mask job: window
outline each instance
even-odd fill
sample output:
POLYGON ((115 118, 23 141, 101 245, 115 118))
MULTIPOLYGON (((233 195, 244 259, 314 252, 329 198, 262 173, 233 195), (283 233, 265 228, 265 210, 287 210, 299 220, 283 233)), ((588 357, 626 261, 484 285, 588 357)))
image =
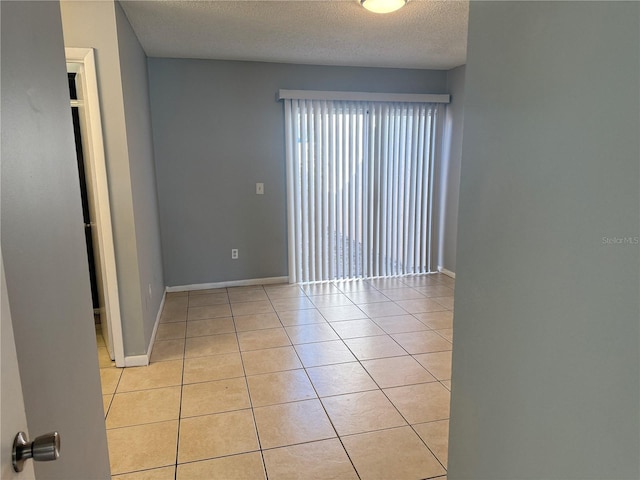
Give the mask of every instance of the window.
POLYGON ((439 105, 426 103, 286 99, 285 106, 288 200, 289 252, 289 273, 291 282, 306 282, 425 273, 432 271, 432 205, 435 150, 439 105))

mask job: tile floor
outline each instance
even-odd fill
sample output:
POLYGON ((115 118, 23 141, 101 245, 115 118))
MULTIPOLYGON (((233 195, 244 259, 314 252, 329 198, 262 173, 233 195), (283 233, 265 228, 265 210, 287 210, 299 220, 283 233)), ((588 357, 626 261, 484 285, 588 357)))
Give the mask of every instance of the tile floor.
POLYGON ((270 479, 350 479, 415 480, 446 477, 454 281, 442 274, 400 278, 337 282, 313 286, 271 285, 171 293, 167 295, 149 367, 115 369, 98 334, 102 387, 113 480, 270 479))

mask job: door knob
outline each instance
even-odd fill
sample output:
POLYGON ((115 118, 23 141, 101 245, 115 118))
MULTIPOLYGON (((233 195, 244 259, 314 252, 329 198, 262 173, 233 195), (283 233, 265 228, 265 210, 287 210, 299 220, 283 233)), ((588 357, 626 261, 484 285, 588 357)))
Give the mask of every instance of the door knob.
POLYGON ((24 463, 27 459, 31 458, 35 461, 49 461, 56 460, 60 454, 60 435, 56 432, 49 433, 40 436, 31 442, 27 441, 27 435, 23 432, 19 432, 14 439, 12 455, 12 459, 14 471, 19 472, 23 471, 24 463))

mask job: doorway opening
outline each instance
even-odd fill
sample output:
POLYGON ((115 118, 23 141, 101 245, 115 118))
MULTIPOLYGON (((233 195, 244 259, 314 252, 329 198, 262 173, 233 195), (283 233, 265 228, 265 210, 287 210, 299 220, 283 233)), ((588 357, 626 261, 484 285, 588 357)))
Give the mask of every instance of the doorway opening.
POLYGON ((73 117, 81 192, 81 197, 87 247, 88 266, 91 279, 91 287, 94 310, 94 322, 99 318, 101 332, 111 359, 120 367, 125 366, 119 299, 109 197, 99 104, 97 79, 93 49, 85 48, 65 48, 70 91, 70 103, 73 117))

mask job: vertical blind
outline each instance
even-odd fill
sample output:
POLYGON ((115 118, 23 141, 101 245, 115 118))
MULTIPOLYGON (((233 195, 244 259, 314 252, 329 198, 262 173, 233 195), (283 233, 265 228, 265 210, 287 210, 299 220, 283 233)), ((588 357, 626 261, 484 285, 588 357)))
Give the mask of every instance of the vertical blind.
POLYGON ((390 276, 432 272, 432 209, 435 151, 439 106, 434 104, 285 99, 285 120, 288 209, 289 276, 291 282, 310 282, 352 278, 390 276))

